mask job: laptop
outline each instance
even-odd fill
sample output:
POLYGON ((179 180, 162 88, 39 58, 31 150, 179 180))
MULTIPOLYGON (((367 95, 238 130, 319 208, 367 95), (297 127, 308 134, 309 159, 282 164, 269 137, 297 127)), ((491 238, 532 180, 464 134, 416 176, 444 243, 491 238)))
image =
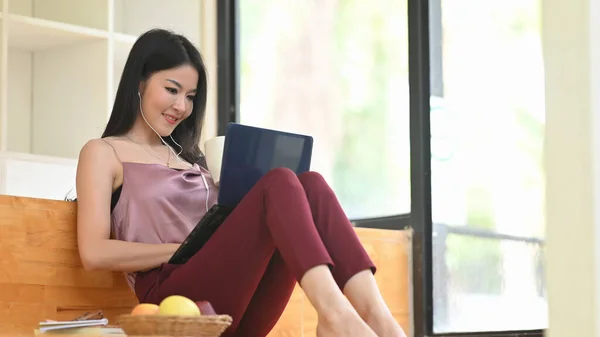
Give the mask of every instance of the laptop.
POLYGON ((169 264, 183 264, 199 251, 237 205, 250 190, 266 173, 275 168, 286 167, 299 174, 310 170, 312 156, 313 138, 310 136, 263 128, 254 127, 235 123, 229 123, 226 132, 221 166, 219 196, 216 204, 203 217, 169 260, 169 264))

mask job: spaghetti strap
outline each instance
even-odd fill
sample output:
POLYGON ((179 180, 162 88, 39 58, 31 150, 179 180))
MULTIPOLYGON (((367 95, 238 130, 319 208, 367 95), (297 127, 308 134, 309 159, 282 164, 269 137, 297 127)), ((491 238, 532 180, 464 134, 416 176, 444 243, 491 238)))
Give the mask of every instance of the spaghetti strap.
POLYGON ((100 140, 101 140, 108 144, 113 150, 117 159, 121 164, 122 162, 118 154, 116 149, 115 148, 112 143, 107 140, 103 138, 100 138, 100 140))

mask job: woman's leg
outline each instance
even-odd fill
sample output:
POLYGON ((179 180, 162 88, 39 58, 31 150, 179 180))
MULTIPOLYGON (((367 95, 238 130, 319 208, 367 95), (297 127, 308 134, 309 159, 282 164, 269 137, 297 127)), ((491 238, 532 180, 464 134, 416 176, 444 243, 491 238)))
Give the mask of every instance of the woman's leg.
POLYGON ((243 336, 266 336, 273 328, 279 319, 285 308, 296 284, 296 280, 286 266, 280 252, 276 250, 247 308, 242 317, 236 330, 236 335, 243 336))
POLYGON ((385 337, 389 336, 398 337, 406 337, 406 335, 392 314, 384 300, 377 285, 372 273, 364 271, 355 275, 347 282, 343 291, 360 315, 371 328, 376 332, 378 336, 385 337))
MULTIPOLYGON (((259 284, 281 271, 268 268, 277 250, 281 254, 287 271, 302 285, 309 299, 315 306, 320 316, 319 326, 322 335, 376 336, 360 319, 347 300, 339 290, 329 269, 335 267, 315 226, 305 191, 294 173, 286 169, 275 169, 262 178, 241 202, 202 249, 184 265, 178 266, 165 265, 165 272, 159 275, 157 284, 145 297, 145 302, 157 302, 169 295, 180 294, 196 300, 209 300, 218 312, 230 314, 235 320, 227 334, 236 336, 238 327, 257 291, 263 292, 259 284), (343 320, 345 324, 333 324, 343 320)), ((283 309, 289 300, 289 284, 276 283, 269 290, 274 294, 284 294, 284 296, 270 296, 272 302, 263 304, 263 308, 269 304, 283 309)), ((261 336, 257 330, 243 336, 261 336)), ((280 312, 274 317, 270 317, 268 321, 279 318, 280 312)), ((359 249, 348 245, 348 251, 359 249)), ((331 235, 337 235, 333 227, 331 235)))
POLYGON ((361 271, 370 270, 373 275, 376 271, 376 267, 364 249, 350 221, 341 206, 335 194, 323 177, 319 173, 310 171, 299 175, 298 178, 305 192, 317 230, 334 264, 332 272, 338 286, 342 289, 350 278, 361 271))
POLYGON ((308 172, 300 175, 299 179, 305 190, 317 229, 335 265, 333 273, 337 283, 361 316, 378 335, 383 337, 392 336, 399 337, 405 335, 388 308, 378 288, 374 278, 375 267, 362 246, 350 222, 347 218, 334 193, 321 175, 315 172, 308 172), (360 248, 347 249, 346 245, 360 248), (336 235, 331 235, 330 231, 335 231, 336 235), (367 266, 372 270, 365 270, 367 266))
MULTIPOLYGON (((298 177, 307 197, 316 228, 334 264, 333 275, 339 289, 343 289, 349 279, 364 270, 372 279, 375 266, 363 248, 351 224, 344 213, 335 195, 321 175, 315 172, 305 172, 298 177)), ((250 332, 257 322, 264 321, 265 317, 274 316, 263 313, 265 309, 281 313, 285 306, 280 311, 273 303, 271 290, 274 284, 278 284, 290 280, 295 281, 290 273, 281 272, 274 274, 267 272, 258 287, 237 330, 250 332)), ((284 265, 284 260, 275 256, 271 262, 273 269, 280 263, 284 265)), ((277 321, 263 323, 271 329, 277 321)), ((369 303, 360 299, 356 304, 369 303)), ((290 294, 293 289, 293 285, 289 288, 290 294)))

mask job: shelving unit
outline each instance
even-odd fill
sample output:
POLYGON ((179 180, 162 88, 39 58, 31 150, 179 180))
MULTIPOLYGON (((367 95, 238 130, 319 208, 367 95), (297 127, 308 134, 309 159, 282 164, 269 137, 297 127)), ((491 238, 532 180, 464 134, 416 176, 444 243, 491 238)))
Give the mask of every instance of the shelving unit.
MULTIPOLYGON (((35 163, 35 156, 41 156, 46 166, 49 158, 55 158, 64 166, 64 159, 76 159, 82 146, 90 139, 100 137, 108 119, 123 68, 131 47, 139 35, 149 29, 157 27, 170 29, 185 35, 200 48, 201 44, 203 0, 0 0, 0 153, 13 153, 29 155, 28 163, 35 163)), ((6 183, 0 181, 0 193, 6 183)), ((8 176, 0 171, 0 178, 8 176)))

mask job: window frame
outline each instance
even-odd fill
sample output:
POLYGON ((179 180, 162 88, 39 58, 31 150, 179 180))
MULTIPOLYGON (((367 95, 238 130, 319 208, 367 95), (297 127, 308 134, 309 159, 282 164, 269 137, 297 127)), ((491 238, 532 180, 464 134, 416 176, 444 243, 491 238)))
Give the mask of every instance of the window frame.
MULTIPOLYGON (((412 229, 412 251, 413 255, 412 282, 413 337, 540 337, 544 335, 543 330, 520 331, 495 331, 483 332, 434 334, 433 329, 433 254, 432 237, 433 233, 431 199, 431 168, 430 123, 429 114, 431 93, 439 94, 443 93, 441 0, 407 0, 409 60, 410 122, 411 213, 365 219, 356 219, 351 222, 357 227, 395 230, 412 229)), ((217 0, 217 50, 218 54, 217 135, 224 135, 229 122, 239 122, 240 92, 239 32, 240 26, 239 0, 217 0)), ((494 233, 481 234, 501 239, 505 238, 494 233)))
MULTIPOLYGON (((433 237, 431 179, 431 155, 430 138, 430 93, 443 93, 442 60, 442 25, 441 0, 408 0, 409 64, 411 161, 411 226, 413 230, 413 328, 415 337, 540 337, 544 335, 544 330, 513 331, 489 331, 462 333, 434 333, 433 298, 433 237)), ((491 232, 482 235, 499 239, 520 240, 522 238, 511 238, 491 232)))
POLYGON ((217 84, 217 136, 225 135, 228 123, 239 121, 240 94, 239 78, 240 74, 239 49, 239 4, 238 0, 213 0, 217 2, 217 84))

